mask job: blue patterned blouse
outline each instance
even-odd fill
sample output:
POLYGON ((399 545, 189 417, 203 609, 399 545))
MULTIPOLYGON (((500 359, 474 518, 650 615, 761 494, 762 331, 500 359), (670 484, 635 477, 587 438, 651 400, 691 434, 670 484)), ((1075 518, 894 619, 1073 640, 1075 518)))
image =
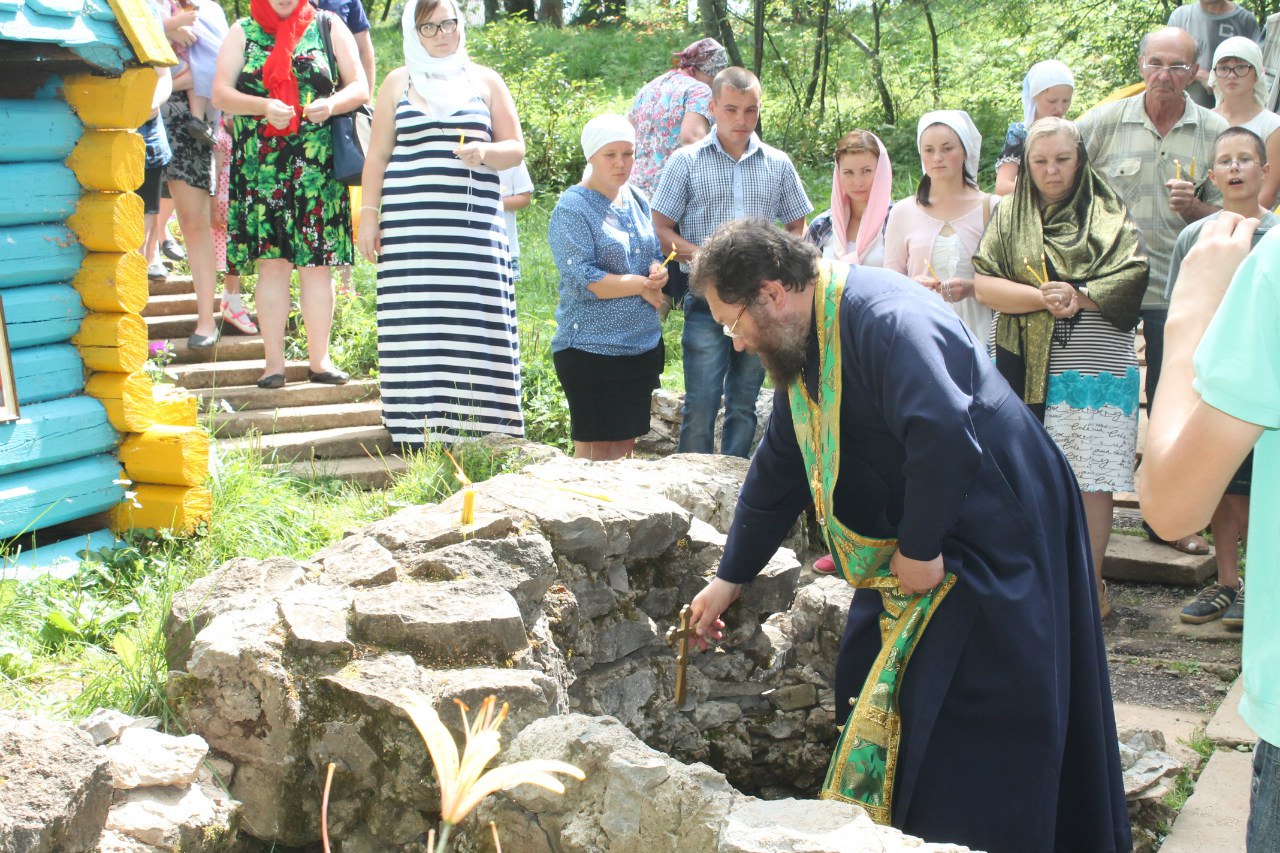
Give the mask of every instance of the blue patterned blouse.
POLYGON ((648 203, 639 191, 625 185, 616 205, 594 190, 576 185, 567 189, 558 200, 549 224, 549 242, 559 273, 559 303, 556 310, 557 330, 552 343, 553 352, 571 348, 601 355, 638 355, 654 349, 661 336, 661 323, 656 310, 639 296, 600 299, 587 288, 610 273, 647 275, 650 263, 662 258, 648 203))

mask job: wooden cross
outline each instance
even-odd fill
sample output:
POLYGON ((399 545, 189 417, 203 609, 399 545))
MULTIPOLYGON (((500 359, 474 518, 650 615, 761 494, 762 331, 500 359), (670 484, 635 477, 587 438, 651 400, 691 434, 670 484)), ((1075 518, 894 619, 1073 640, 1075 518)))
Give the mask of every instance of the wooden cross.
POLYGON ((677 707, 683 706, 686 698, 686 675, 689 656, 689 638, 695 636, 695 629, 690 625, 691 605, 685 605, 680 611, 679 615, 680 619, 678 628, 673 626, 666 633, 666 642, 677 647, 676 663, 677 665, 674 700, 677 707))

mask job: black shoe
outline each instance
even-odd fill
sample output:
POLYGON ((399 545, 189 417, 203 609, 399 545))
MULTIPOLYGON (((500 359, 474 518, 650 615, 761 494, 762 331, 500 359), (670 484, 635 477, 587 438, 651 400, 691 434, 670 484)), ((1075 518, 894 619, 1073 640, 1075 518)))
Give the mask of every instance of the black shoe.
POLYGON ((286 376, 283 374, 272 374, 261 378, 256 383, 257 387, 264 389, 278 389, 284 387, 286 383, 286 376))
POLYGON ((216 345, 220 338, 220 331, 215 328, 214 335, 203 335, 195 333, 190 336, 187 343, 190 350, 202 350, 209 349, 216 345))
POLYGON ((1180 618, 1183 623, 1194 624, 1202 624, 1220 618, 1237 599, 1238 593, 1236 589, 1220 584, 1215 584, 1201 591, 1194 600, 1182 609, 1180 618))
POLYGON ((317 373, 308 369, 308 380, 313 383, 333 385, 346 385, 350 378, 348 373, 335 369, 317 373))
POLYGON ((185 128, 188 135, 199 145, 209 147, 213 147, 216 143, 216 138, 212 128, 208 123, 199 118, 192 116, 188 121, 185 128))
POLYGON ((159 248, 162 255, 171 261, 178 262, 186 260, 186 254, 183 248, 170 234, 166 233, 160 243, 159 248))
POLYGON ((1227 608, 1222 618, 1222 622, 1224 627, 1230 630, 1242 630, 1244 621, 1244 609, 1245 595, 1243 582, 1241 585, 1239 591, 1231 605, 1227 608))

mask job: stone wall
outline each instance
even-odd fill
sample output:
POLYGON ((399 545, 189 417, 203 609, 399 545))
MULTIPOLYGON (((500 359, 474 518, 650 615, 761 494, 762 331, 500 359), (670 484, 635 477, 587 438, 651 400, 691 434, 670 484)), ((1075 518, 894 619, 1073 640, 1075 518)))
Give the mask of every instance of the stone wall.
MULTIPOLYGON (((820 579, 796 592, 802 569, 791 550, 781 550, 730 613, 728 637, 718 650, 692 658, 686 706, 674 706, 674 650, 662 640, 665 631, 714 570, 747 462, 719 457, 685 456, 591 465, 559 457, 477 485, 477 522, 465 537, 458 524, 460 496, 436 506, 412 507, 359 530, 304 562, 283 559, 231 561, 175 599, 169 625, 172 655, 171 697, 185 724, 235 767, 229 790, 243 804, 242 825, 255 837, 291 846, 319 838, 317 798, 325 764, 339 764, 330 811, 332 829, 347 851, 412 849, 433 819, 438 797, 425 748, 401 708, 406 687, 429 694, 445 721, 457 725, 456 698, 474 708, 490 692, 512 705, 511 734, 539 718, 573 712, 613 716, 650 746, 686 762, 707 761, 739 789, 775 796, 815 793, 834 741, 830 674, 851 591, 839 580, 820 579)), ((803 548, 803 526, 790 543, 803 548)))

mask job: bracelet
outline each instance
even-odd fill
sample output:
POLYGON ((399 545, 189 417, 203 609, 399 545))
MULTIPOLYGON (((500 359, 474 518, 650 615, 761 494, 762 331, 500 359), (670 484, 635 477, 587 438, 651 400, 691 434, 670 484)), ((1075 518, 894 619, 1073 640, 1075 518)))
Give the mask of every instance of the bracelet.
POLYGON ((367 205, 362 205, 360 211, 369 210, 373 211, 380 216, 380 209, 381 208, 367 205))

